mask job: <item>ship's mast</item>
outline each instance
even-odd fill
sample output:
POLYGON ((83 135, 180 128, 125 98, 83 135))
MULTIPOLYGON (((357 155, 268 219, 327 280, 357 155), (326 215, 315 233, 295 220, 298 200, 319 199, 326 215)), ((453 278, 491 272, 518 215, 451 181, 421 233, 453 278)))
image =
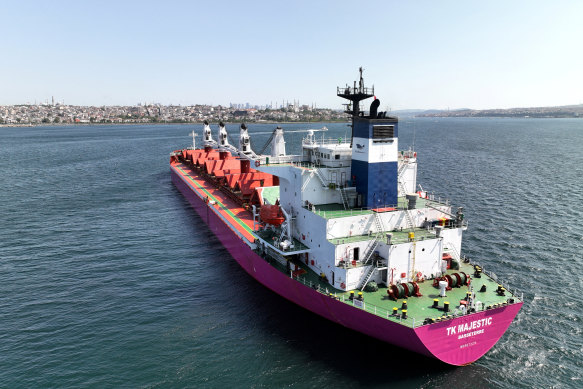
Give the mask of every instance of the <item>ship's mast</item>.
MULTIPOLYGON (((360 75, 358 85, 356 81, 353 82, 353 87, 350 87, 347 83, 345 87, 337 87, 337 96, 351 101, 351 103, 344 104, 346 108, 345 112, 351 116, 352 120, 361 114, 359 106, 359 102, 363 100, 374 96, 374 85, 371 89, 364 86, 364 82, 362 74, 364 69, 360 66, 359 71, 360 75)), ((352 141, 354 129, 354 124, 352 124, 351 145, 352 147, 352 141)))

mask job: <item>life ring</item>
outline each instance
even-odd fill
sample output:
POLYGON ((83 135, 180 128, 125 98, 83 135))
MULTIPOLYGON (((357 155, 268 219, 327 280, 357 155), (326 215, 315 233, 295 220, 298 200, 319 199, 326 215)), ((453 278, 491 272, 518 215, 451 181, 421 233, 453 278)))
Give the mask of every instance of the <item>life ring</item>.
POLYGON ((420 273, 419 271, 416 275, 416 279, 417 281, 421 281, 423 278, 421 271, 420 273))
POLYGON ((346 285, 343 283, 340 284, 341 289, 346 289, 346 285))
POLYGON ((261 163, 260 160, 256 160, 255 162, 255 166, 258 167, 259 167, 261 163))

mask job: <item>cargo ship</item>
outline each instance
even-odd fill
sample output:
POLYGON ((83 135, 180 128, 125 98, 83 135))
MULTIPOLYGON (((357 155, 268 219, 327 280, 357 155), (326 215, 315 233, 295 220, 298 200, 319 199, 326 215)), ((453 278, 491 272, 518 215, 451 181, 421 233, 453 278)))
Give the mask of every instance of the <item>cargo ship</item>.
POLYGON ((398 150, 399 119, 378 110, 380 103, 372 88, 365 87, 361 68, 359 80, 336 89, 337 96, 346 100, 346 112, 351 122, 350 137, 326 139, 326 128, 305 130, 299 155, 286 154, 285 130, 275 127, 261 153, 252 149, 248 127, 241 123, 237 146, 231 139, 223 123, 219 123, 215 137, 208 121, 204 123, 200 148, 196 147, 196 132, 192 132, 192 146, 173 151, 169 157, 172 181, 236 261, 249 275, 269 289, 292 302, 331 321, 380 340, 453 365, 466 365, 475 361, 492 348, 505 332, 522 306, 523 298, 481 264, 462 255, 462 236, 468 225, 461 207, 454 207, 449 201, 423 189, 417 182, 417 153, 413 150, 398 150), (361 101, 374 97, 368 112, 361 109, 361 101))

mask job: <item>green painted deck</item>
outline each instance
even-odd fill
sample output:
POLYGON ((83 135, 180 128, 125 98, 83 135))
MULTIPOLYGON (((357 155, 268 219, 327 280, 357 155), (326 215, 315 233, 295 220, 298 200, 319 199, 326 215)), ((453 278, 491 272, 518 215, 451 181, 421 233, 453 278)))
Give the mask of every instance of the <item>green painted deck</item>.
MULTIPOLYGON (((329 204, 325 204, 313 205, 313 212, 324 218, 329 219, 353 216, 365 215, 374 213, 371 209, 357 208, 345 209, 342 204, 334 203, 329 204)), ((426 199, 421 198, 417 199, 415 209, 423 209, 429 205, 434 207, 440 205, 440 203, 426 199)), ((405 197, 399 197, 398 199, 397 210, 403 210, 407 208, 407 201, 405 197)))
MULTIPOLYGON (((386 231, 386 233, 392 233, 392 243, 395 244, 405 243, 409 241, 409 232, 414 232, 414 239, 417 241, 427 239, 435 239, 435 233, 423 228, 415 228, 412 230, 408 230, 386 231)), ((340 238, 329 239, 330 242, 336 245, 340 244, 351 243, 370 240, 374 238, 374 234, 372 235, 357 235, 348 237, 340 238)), ((383 235, 383 242, 385 238, 383 235)))
MULTIPOLYGON (((465 286, 447 291, 445 298, 439 297, 439 289, 432 286, 434 280, 428 280, 418 283, 422 297, 410 297, 396 301, 389 300, 386 287, 382 287, 376 292, 362 292, 365 304, 371 305, 374 307, 369 306, 366 310, 376 309, 379 315, 386 317, 387 311, 390 315, 396 306, 398 310, 399 318, 390 316, 390 320, 400 321, 402 324, 413 327, 413 319, 415 319, 415 326, 419 326, 426 318, 438 318, 446 315, 442 310, 432 308, 433 300, 437 298, 439 301, 439 307, 442 308, 445 301, 449 302, 450 310, 449 314, 453 314, 454 310, 460 305, 460 301, 465 299, 469 287, 465 286), (402 305, 403 301, 407 301, 407 319, 400 319, 402 305)), ((461 263, 460 270, 448 270, 446 274, 451 274, 462 271, 471 276, 471 285, 476 295, 476 301, 481 301, 485 306, 506 302, 508 298, 512 297, 508 291, 505 296, 498 296, 496 291, 499 284, 483 273, 481 278, 473 278, 473 266, 461 263), (479 292, 483 284, 486 285, 486 292, 479 292)), ((348 298, 349 293, 343 293, 344 298, 348 298)), ((355 290, 355 295, 359 292, 355 290)))
MULTIPOLYGON (((387 287, 381 287, 375 292, 368 292, 362 291, 364 302, 364 309, 369 312, 412 328, 422 325, 426 318, 442 319, 453 318, 453 314, 470 289, 466 285, 446 292, 446 297, 439 297, 439 289, 433 286, 433 279, 418 283, 422 297, 413 296, 395 301, 388 298, 387 287), (407 319, 402 319, 402 307, 405 300, 407 304, 407 319), (446 314, 442 309, 445 302, 449 302, 450 311, 446 314), (432 308, 433 300, 437 298, 439 309, 432 308), (398 316, 392 316, 393 308, 397 308, 398 316)), ((448 270, 447 275, 462 271, 471 276, 471 285, 476 295, 476 301, 480 301, 483 305, 483 309, 490 305, 504 303, 511 297, 518 298, 507 291, 505 296, 498 296, 497 291, 498 283, 485 274, 480 278, 473 278, 473 265, 462 263, 459 270, 448 270), (482 285, 486 285, 486 292, 480 292, 482 285)), ((323 293, 353 306, 353 302, 349 299, 350 291, 345 292, 335 289, 304 264, 299 262, 300 267, 306 271, 295 279, 311 287, 318 288, 323 293)), ((272 264, 283 272, 288 274, 291 273, 275 260, 271 260, 272 264)), ((359 291, 355 290, 355 297, 359 291)))
POLYGON ((326 204, 314 205, 313 211, 320 216, 327 219, 337 218, 370 214, 373 212, 371 210, 363 209, 344 209, 342 204, 334 204, 326 204))

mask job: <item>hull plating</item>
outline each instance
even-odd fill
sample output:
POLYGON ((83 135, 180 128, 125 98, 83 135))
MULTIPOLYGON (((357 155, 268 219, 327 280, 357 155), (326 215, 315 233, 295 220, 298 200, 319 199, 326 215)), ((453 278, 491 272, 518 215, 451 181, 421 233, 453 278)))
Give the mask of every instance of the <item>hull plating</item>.
POLYGON ((413 329, 370 313, 324 295, 292 279, 275 268, 254 252, 203 199, 178 170, 171 166, 172 181, 233 257, 246 272, 266 287, 285 298, 319 315, 344 326, 394 345, 428 356, 433 357, 451 365, 464 365, 475 361, 488 351, 504 333, 521 307, 520 303, 464 316, 441 323, 427 325, 413 329))

